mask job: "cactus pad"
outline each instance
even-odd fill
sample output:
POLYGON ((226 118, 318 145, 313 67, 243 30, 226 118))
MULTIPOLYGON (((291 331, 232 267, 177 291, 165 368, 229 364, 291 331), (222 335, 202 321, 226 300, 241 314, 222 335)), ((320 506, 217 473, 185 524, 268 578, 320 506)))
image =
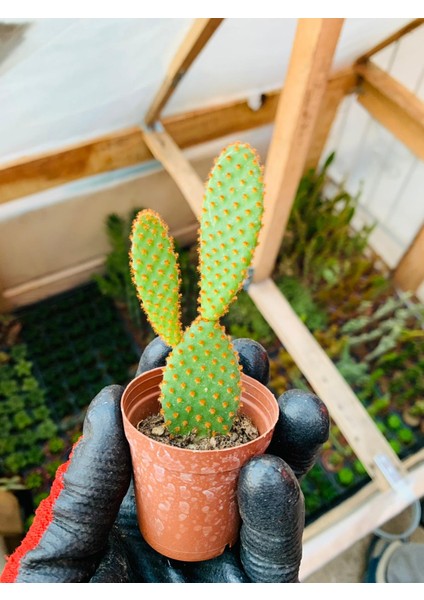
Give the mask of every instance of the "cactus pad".
POLYGON ((201 223, 200 244, 199 252, 201 277, 200 286, 199 311, 202 318, 208 320, 217 320, 227 311, 229 304, 233 301, 245 278, 252 259, 261 225, 263 209, 263 192, 262 169, 255 151, 247 144, 238 143, 227 147, 219 156, 211 172, 206 186, 201 223))
POLYGON ((161 387, 161 401, 165 424, 172 435, 184 435, 196 430, 199 438, 229 432, 238 409, 241 391, 240 370, 237 354, 223 328, 218 323, 197 319, 185 332, 182 341, 173 350, 168 358, 161 387))
POLYGON ((132 276, 142 306, 155 332, 170 346, 174 346, 180 342, 182 335, 179 295, 180 279, 178 266, 172 238, 168 234, 168 228, 157 213, 149 209, 140 212, 134 221, 132 230, 130 255, 132 276))

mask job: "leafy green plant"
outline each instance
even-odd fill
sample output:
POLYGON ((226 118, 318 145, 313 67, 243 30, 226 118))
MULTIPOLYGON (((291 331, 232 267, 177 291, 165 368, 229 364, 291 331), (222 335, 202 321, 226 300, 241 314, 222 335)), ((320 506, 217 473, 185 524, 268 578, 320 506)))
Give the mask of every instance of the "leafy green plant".
POLYGON ((345 323, 341 330, 343 334, 349 335, 348 345, 351 349, 361 345, 373 345, 372 350, 364 355, 363 360, 369 363, 383 356, 396 348, 399 341, 403 338, 409 339, 422 337, 422 330, 414 330, 408 329, 408 323, 411 319, 416 320, 417 311, 424 313, 424 306, 418 304, 408 305, 407 301, 410 297, 410 293, 401 293, 398 298, 391 296, 372 313, 372 304, 368 301, 364 301, 359 308, 359 316, 345 323))
POLYGON ((342 454, 337 451, 333 451, 329 456, 328 458, 328 462, 334 467, 338 467, 343 464, 344 460, 344 458, 343 454, 342 454))
MULTIPOLYGON (((34 508, 38 505, 37 498, 43 489, 48 488, 52 480, 48 473, 43 470, 48 458, 48 449, 44 446, 50 440, 53 444, 59 429, 52 419, 45 392, 38 381, 33 363, 30 359, 27 345, 20 342, 19 332, 21 327, 15 316, 10 316, 6 319, 0 315, 0 426, 1 430, 0 441, 0 488, 17 489, 30 489, 33 494, 34 508)), ((61 439, 62 449, 65 443, 61 439)))
POLYGON ((392 448, 397 455, 400 455, 402 451, 402 446, 398 439, 392 439, 388 441, 390 442, 389 443, 392 448))
POLYGON ((402 443, 403 444, 407 445, 412 443, 414 438, 412 431, 407 428, 403 427, 397 432, 398 438, 402 443))
POLYGON ((25 487, 28 489, 36 489, 41 487, 43 483, 43 479, 42 474, 36 471, 32 471, 26 476, 25 481, 25 487))
POLYGON ((336 363, 336 365, 341 374, 351 386, 359 387, 367 383, 369 379, 368 367, 365 363, 360 363, 351 356, 348 346, 344 346, 341 356, 336 363))
POLYGON ((354 469, 358 475, 363 476, 367 474, 367 472, 363 464, 359 459, 355 459, 354 463, 353 464, 354 469))
POLYGON ((401 428, 402 426, 402 419, 396 414, 391 414, 387 419, 387 423, 388 427, 392 430, 397 430, 401 428))
POLYGON ((390 406, 391 398, 389 394, 382 395, 384 396, 374 398, 370 405, 369 405, 367 409, 370 416, 375 417, 380 414, 384 413, 390 406))
POLYGON ((237 355, 220 321, 242 285, 252 260, 261 224, 263 208, 263 194, 262 171, 257 155, 249 145, 237 143, 226 147, 216 161, 206 185, 202 213, 199 242, 199 266, 200 272, 199 315, 184 332, 181 324, 180 293, 180 273, 173 240, 168 233, 168 228, 157 213, 151 210, 142 210, 134 221, 131 238, 131 267, 134 281, 141 304, 154 330, 172 349, 164 371, 160 398, 165 425, 172 435, 184 435, 195 431, 199 438, 217 434, 224 434, 230 431, 239 406, 241 381, 237 355))
POLYGON ((128 220, 114 213, 109 215, 106 220, 106 232, 111 248, 111 250, 106 259, 105 270, 105 275, 95 274, 93 277, 102 293, 107 296, 126 305, 132 322, 140 329, 143 325, 143 319, 136 293, 132 282, 130 270, 128 266, 129 238, 132 222, 139 209, 135 209, 131 214, 128 220))
POLYGON ((302 374, 300 370, 289 353, 283 348, 281 348, 275 357, 271 358, 270 363, 270 379, 269 384, 276 396, 279 396, 290 388, 302 389, 306 391, 312 391, 302 374))
POLYGON ((327 179, 327 171, 334 159, 334 154, 330 154, 320 172, 311 169, 300 182, 279 256, 277 271, 277 277, 292 275, 299 279, 308 289, 315 290, 322 286, 330 289, 359 268, 373 227, 364 227, 358 231, 354 232, 351 225, 358 201, 358 197, 353 197, 345 189, 339 189, 331 198, 326 191, 327 179))
POLYGON ((355 477, 354 473, 351 468, 347 467, 343 467, 337 474, 338 481, 339 481, 341 485, 346 486, 346 487, 351 485, 354 481, 355 477))
POLYGON ((58 453, 64 450, 65 446, 64 440, 58 437, 54 437, 50 439, 48 443, 48 447, 49 451, 53 453, 53 454, 58 453))
POLYGON ((231 305, 227 315, 224 315, 223 322, 230 335, 234 338, 250 338, 259 342, 268 347, 270 347, 276 344, 276 337, 271 328, 245 290, 241 290, 236 302, 231 305))
POLYGON ((327 326, 328 321, 328 317, 326 313, 317 303, 313 298, 311 292, 302 284, 300 280, 294 277, 284 276, 277 285, 291 305, 293 309, 299 317, 308 327, 312 331, 323 329, 327 326))
POLYGON ((418 399, 414 405, 414 406, 409 409, 409 413, 410 412, 412 416, 420 417, 424 417, 424 400, 422 399, 418 399))
POLYGON ((11 347, 7 346, 7 341, 4 337, 0 342, 3 349, 0 359, 0 425, 2 429, 2 434, 0 442, 0 475, 5 477, 16 474, 20 474, 28 467, 37 463, 41 459, 36 447, 34 449, 35 438, 32 433, 36 427, 42 426, 50 413, 45 402, 45 396, 36 379, 33 375, 33 366, 27 355, 27 347, 23 344, 16 344, 11 347))

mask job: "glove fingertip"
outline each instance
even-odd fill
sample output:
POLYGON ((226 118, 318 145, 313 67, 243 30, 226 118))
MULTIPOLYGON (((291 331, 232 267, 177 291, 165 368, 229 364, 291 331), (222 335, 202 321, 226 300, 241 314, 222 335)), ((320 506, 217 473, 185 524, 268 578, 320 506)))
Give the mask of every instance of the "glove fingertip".
POLYGON ((239 356, 239 361, 245 374, 252 377, 261 383, 266 386, 269 380, 269 357, 264 347, 257 341, 247 338, 237 338, 232 341, 233 346, 239 356))
POLYGON ((311 392, 299 389, 291 389, 282 394, 278 399, 279 409, 279 416, 269 448, 268 452, 280 457, 290 465, 296 475, 300 479, 310 470, 315 463, 322 446, 328 440, 330 427, 330 416, 327 408, 320 398, 311 392))
POLYGON ((136 376, 155 368, 165 366, 166 360, 172 349, 171 347, 166 344, 160 337, 156 337, 147 345, 142 354, 139 363, 136 373, 136 376))

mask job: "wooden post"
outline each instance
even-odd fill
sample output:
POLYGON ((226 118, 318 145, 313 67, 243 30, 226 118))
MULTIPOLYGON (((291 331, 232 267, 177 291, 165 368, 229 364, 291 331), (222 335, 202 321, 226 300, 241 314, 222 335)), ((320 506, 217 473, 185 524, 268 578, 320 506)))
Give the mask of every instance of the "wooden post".
POLYGON ((165 78, 145 117, 145 122, 147 126, 151 126, 159 117, 161 111, 180 81, 203 48, 219 26, 223 20, 218 18, 211 19, 203 18, 198 18, 195 21, 173 59, 169 67, 165 78))
POLYGON ((260 242, 255 255, 254 266, 254 281, 260 281, 270 276, 274 266, 299 182, 303 172, 314 128, 326 87, 334 53, 343 23, 343 19, 299 19, 284 88, 277 111, 273 135, 266 163, 265 176, 266 190, 264 224, 260 236, 260 242))
POLYGON ((401 259, 394 273, 394 283, 400 288, 405 291, 409 291, 416 292, 419 287, 424 280, 424 227, 423 225, 410 246, 401 259))
POLYGON ((157 160, 159 160, 171 176, 189 204, 194 214, 199 218, 201 211, 204 192, 204 186, 199 176, 191 165, 186 159, 180 149, 165 131, 158 132, 149 130, 145 130, 144 135, 145 141, 150 150, 157 160))
POLYGON ((330 79, 327 84, 326 90, 311 139, 311 142, 307 156, 304 170, 315 169, 317 167, 339 107, 344 98, 354 90, 357 84, 358 78, 351 66, 330 79))
POLYGON ((378 121, 413 152, 419 159, 424 160, 424 102, 422 101, 404 86, 372 63, 368 63, 355 65, 355 70, 363 79, 357 101, 378 121))

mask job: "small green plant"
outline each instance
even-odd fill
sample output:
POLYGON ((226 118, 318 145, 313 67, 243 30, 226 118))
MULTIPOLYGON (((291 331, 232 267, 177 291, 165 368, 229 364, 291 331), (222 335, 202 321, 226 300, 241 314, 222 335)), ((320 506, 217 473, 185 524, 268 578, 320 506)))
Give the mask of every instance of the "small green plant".
POLYGON ((328 459, 330 465, 334 467, 338 467, 342 465, 344 461, 344 458, 342 454, 337 451, 333 451, 330 455, 328 459))
POLYGON ((422 399, 418 399, 415 403, 409 410, 410 414, 415 417, 424 417, 424 400, 422 399))
POLYGON ((353 464, 354 469, 358 475, 362 476, 367 474, 367 472, 362 462, 358 459, 356 459, 353 464))
POLYGON ((132 222, 139 209, 132 211, 128 220, 114 213, 109 215, 106 220, 106 232, 111 248, 111 250, 106 259, 105 270, 105 274, 95 274, 93 277, 97 284, 102 294, 126 305, 132 322, 138 327, 141 328, 143 324, 139 303, 132 283, 130 270, 128 266, 129 236, 132 222))
POLYGON ((408 323, 412 320, 416 320, 418 314, 424 314, 424 306, 420 304, 408 305, 411 293, 400 293, 398 297, 391 296, 372 313, 372 302, 364 301, 359 308, 359 316, 345 323, 342 328, 342 333, 349 336, 348 347, 353 348, 360 345, 368 344, 372 346, 372 350, 363 357, 364 362, 370 363, 387 355, 391 356, 399 341, 423 338, 423 330, 408 328, 408 323))
POLYGON ((405 427, 403 427, 397 432, 398 438, 402 444, 407 445, 411 444, 412 443, 414 438, 413 434, 411 430, 405 427))
POLYGON ((236 303, 231 306, 223 321, 226 328, 233 338, 250 338, 259 342, 267 346, 276 345, 276 337, 273 331, 245 290, 241 290, 236 303))
MULTIPOLYGON (((2 349, 0 356, 0 426, 1 430, 0 443, 0 477, 23 476, 29 467, 42 464, 44 455, 37 443, 39 439, 38 430, 42 433, 48 423, 51 431, 57 431, 57 427, 52 423, 46 401, 45 394, 34 375, 33 363, 28 359, 28 352, 25 344, 17 343, 17 338, 12 339, 14 346, 8 346, 9 333, 4 332, 0 337, 0 345, 2 349)), ((10 319, 11 326, 16 321, 10 319)))
POLYGON ((402 426, 402 419, 396 414, 391 414, 387 419, 387 424, 390 429, 395 431, 401 428, 402 426))
POLYGON ((165 425, 172 435, 185 435, 195 432, 198 438, 229 432, 239 407, 241 380, 238 357, 224 328, 219 322, 242 286, 252 260, 261 226, 263 207, 262 169, 255 151, 246 144, 236 143, 225 148, 216 161, 206 184, 202 211, 199 242, 200 287, 198 316, 184 332, 181 323, 180 292, 180 273, 173 240, 168 233, 168 227, 157 213, 148 209, 140 212, 134 222, 132 230, 130 259, 133 279, 141 305, 155 331, 172 349, 164 370, 160 399, 165 425))
POLYGON ((307 326, 312 331, 324 329, 327 326, 328 318, 325 312, 317 303, 313 298, 311 293, 296 277, 284 276, 277 285, 291 305, 293 309, 299 317, 307 326))
POLYGON ((370 416, 374 417, 387 411, 390 406, 390 395, 388 394, 383 395, 383 396, 375 398, 368 407, 367 410, 370 416))
POLYGON ((331 154, 320 171, 310 170, 302 179, 299 186, 280 253, 276 275, 292 275, 300 279, 306 288, 314 291, 321 287, 332 289, 342 280, 362 273, 363 254, 373 227, 363 227, 360 231, 354 232, 351 225, 358 201, 358 197, 353 197, 344 189, 337 190, 331 197, 326 188, 328 182, 327 171, 335 156, 331 154))
POLYGON ((402 451, 402 446, 400 442, 396 439, 393 439, 389 441, 389 443, 392 448, 397 455, 400 455, 402 451))
POLYGON ((347 487, 351 485, 354 481, 355 478, 354 473, 349 467, 344 467, 337 473, 337 477, 341 485, 347 487))
POLYGON ((368 381, 369 377, 367 364, 360 363, 351 356, 348 346, 344 346, 340 357, 336 364, 336 366, 341 374, 349 384, 355 387, 365 385, 368 381))
POLYGON ((41 487, 43 483, 43 479, 42 474, 34 470, 27 475, 25 479, 25 487, 28 489, 36 489, 41 487))

